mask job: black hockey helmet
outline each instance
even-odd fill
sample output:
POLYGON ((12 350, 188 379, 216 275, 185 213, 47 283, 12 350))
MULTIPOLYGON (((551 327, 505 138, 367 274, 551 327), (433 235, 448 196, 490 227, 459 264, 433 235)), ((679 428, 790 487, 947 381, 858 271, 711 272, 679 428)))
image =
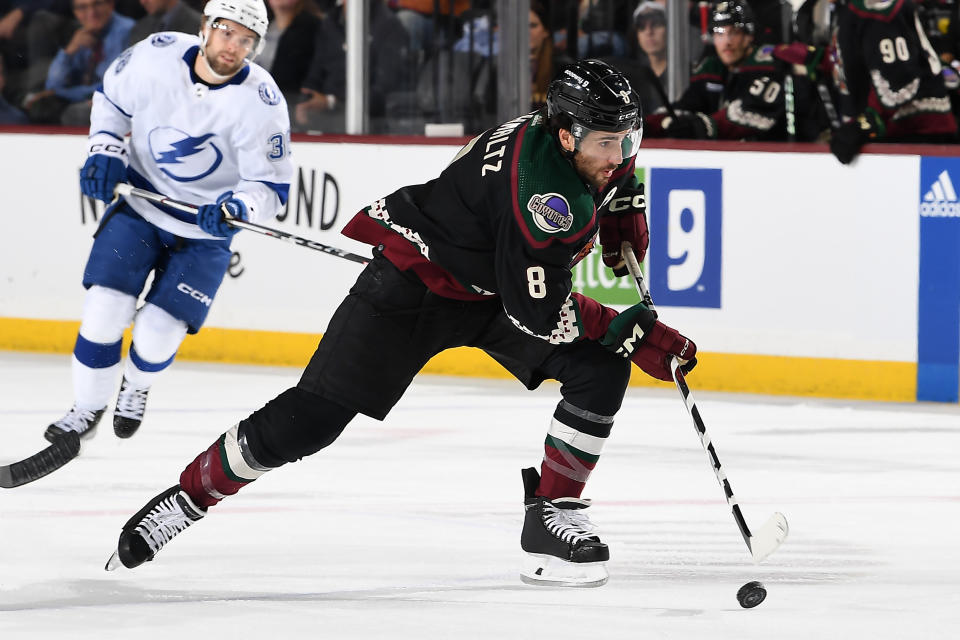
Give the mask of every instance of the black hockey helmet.
POLYGON ((584 59, 565 66, 549 85, 547 93, 547 116, 551 125, 568 129, 580 141, 588 131, 620 132, 627 130, 631 132, 624 145, 624 157, 630 157, 636 153, 642 133, 643 117, 639 96, 625 76, 607 63, 594 59, 584 59))
POLYGON ((755 21, 752 9, 745 0, 722 0, 714 5, 711 15, 711 31, 715 31, 719 28, 730 26, 739 28, 752 35, 755 33, 755 21))

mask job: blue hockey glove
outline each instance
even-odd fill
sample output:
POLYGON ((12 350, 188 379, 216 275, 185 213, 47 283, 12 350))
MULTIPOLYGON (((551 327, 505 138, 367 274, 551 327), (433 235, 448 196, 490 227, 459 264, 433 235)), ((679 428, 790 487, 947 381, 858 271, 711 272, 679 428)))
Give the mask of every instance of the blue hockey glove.
POLYGON ((123 161, 117 156, 97 153, 88 157, 84 166, 80 172, 80 185, 82 193, 89 197, 109 203, 114 199, 114 190, 117 184, 125 180, 126 176, 126 167, 123 161))
POLYGON ((229 238, 236 234, 240 229, 229 225, 224 216, 226 215, 239 220, 248 220, 247 208, 243 201, 233 197, 232 190, 220 195, 215 204, 208 204, 200 206, 197 215, 197 223, 200 228, 207 233, 215 236, 229 238))

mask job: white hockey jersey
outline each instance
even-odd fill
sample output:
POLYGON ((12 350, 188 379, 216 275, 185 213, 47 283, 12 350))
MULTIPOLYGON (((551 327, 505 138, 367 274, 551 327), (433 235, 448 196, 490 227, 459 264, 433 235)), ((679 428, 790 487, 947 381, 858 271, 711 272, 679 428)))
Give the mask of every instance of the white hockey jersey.
MULTIPOLYGON (((199 50, 199 37, 182 33, 164 32, 153 35, 124 51, 107 69, 101 89, 94 94, 90 134, 92 150, 97 140, 117 142, 129 135, 128 181, 134 186, 198 205, 215 202, 219 195, 230 190, 246 204, 251 222, 266 222, 275 216, 286 203, 292 172, 289 119, 286 102, 268 71, 249 61, 237 75, 222 85, 206 86, 194 72, 193 65, 199 50)), ((149 222, 182 238, 213 238, 196 225, 195 216, 132 197, 128 204, 149 222)))

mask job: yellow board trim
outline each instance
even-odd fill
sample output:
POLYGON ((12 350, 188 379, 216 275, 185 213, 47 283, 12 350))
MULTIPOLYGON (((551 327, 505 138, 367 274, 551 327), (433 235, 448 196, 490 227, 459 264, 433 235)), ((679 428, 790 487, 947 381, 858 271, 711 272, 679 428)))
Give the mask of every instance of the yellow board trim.
MULTIPOLYGON (((903 402, 915 402, 917 365, 911 362, 846 360, 836 359, 716 353, 699 354, 699 364, 689 380, 695 389, 736 392, 903 402)), ((207 327, 198 334, 187 336, 177 355, 178 360, 305 367, 322 335, 207 327)), ((72 353, 80 322, 35 319, 0 318, 0 350, 72 353)), ((424 369, 424 373, 493 378, 510 378, 510 374, 480 350, 472 348, 457 348, 442 353, 431 359, 424 369)), ((670 384, 654 380, 635 369, 630 385, 669 388, 670 384)), ((127 331, 124 342, 131 340, 127 331)))

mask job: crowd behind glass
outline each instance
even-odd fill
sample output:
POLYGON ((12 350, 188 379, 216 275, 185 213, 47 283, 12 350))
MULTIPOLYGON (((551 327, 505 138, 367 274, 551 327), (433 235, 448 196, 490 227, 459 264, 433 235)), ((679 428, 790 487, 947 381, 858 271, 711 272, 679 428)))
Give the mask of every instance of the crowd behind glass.
MULTIPOLYGON (((529 58, 515 63, 529 72, 531 111, 543 105, 547 84, 564 62, 587 57, 604 59, 625 73, 639 91, 647 118, 648 137, 828 142, 841 161, 845 136, 856 138, 854 148, 866 141, 955 142, 960 93, 958 77, 958 0, 904 0, 898 3, 846 0, 686 2, 683 12, 667 11, 666 0, 529 0, 529 58), (911 74, 908 58, 926 54, 921 93, 906 105, 887 105, 867 52, 861 64, 854 64, 850 52, 839 55, 838 30, 848 9, 847 31, 863 12, 857 7, 887 4, 907 12, 916 28, 902 37, 894 33, 877 41, 879 64, 900 64, 911 74), (686 91, 671 98, 666 94, 668 16, 687 15, 689 75, 686 91), (950 118, 936 124, 904 117, 933 104, 945 106, 950 118), (870 101, 858 105, 847 87, 871 86, 870 101), (747 106, 752 94, 761 108, 755 114, 747 106)), ((496 71, 501 63, 497 0, 367 0, 369 24, 368 133, 423 135, 434 122, 450 124, 467 136, 498 124, 496 71)), ((158 31, 197 32, 204 0, 0 0, 0 124, 87 125, 91 98, 110 62, 128 46, 158 31)), ((294 132, 344 133, 347 61, 345 0, 265 0, 271 19, 265 46, 256 62, 270 70, 287 100, 294 132)), ((892 100, 905 91, 894 86, 892 100)))

